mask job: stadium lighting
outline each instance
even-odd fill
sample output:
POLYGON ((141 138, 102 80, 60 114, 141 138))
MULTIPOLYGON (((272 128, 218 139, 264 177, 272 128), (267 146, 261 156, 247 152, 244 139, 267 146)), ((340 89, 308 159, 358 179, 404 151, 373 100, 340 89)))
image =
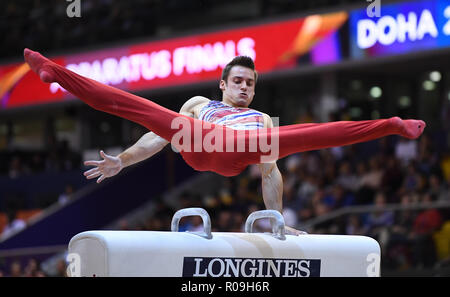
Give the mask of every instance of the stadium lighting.
POLYGON ((411 100, 409 96, 403 95, 405 96, 401 96, 398 100, 398 103, 400 107, 407 107, 411 105, 411 100))
POLYGON ((431 71, 429 75, 429 79, 434 82, 438 82, 441 80, 441 76, 442 77, 440 72, 438 71, 431 71))
POLYGON ((425 80, 422 85, 424 90, 429 91, 431 91, 435 89, 435 83, 433 81, 429 80, 425 80))
POLYGON ((375 86, 370 89, 370 96, 374 98, 378 98, 381 97, 382 93, 382 89, 380 87, 376 86, 375 86))

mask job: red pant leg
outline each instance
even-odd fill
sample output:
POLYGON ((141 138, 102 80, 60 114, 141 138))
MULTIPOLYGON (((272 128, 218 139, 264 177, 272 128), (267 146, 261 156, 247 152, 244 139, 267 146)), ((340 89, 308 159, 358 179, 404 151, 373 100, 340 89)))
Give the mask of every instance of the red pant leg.
POLYGON ((176 130, 170 128, 172 120, 177 117, 184 117, 188 119, 193 120, 192 118, 186 117, 163 107, 149 100, 101 83, 77 74, 55 63, 50 62, 49 66, 55 74, 56 81, 65 89, 95 109, 109 113, 132 121, 142 125, 169 141, 176 130))
POLYGON ((325 123, 307 124, 299 124, 284 126, 268 129, 253 130, 243 136, 235 136, 235 139, 244 137, 247 144, 245 152, 237 152, 234 154, 222 154, 223 163, 216 168, 220 170, 226 170, 225 167, 228 167, 227 171, 230 175, 233 171, 230 164, 233 164, 235 168, 234 172, 241 170, 251 164, 265 163, 286 157, 291 154, 308 151, 353 144, 368 141, 395 134, 400 134, 400 127, 394 123, 392 119, 381 119, 377 120, 357 121, 341 121, 325 123), (257 142, 257 151, 251 151, 249 144, 253 144, 253 148, 257 142), (263 147, 268 152, 262 152, 263 147))
POLYGON ((285 157, 291 154, 308 151, 338 146, 343 146, 372 140, 389 135, 400 133, 400 128, 390 119, 378 119, 380 120, 357 121, 340 121, 327 123, 307 124, 300 124, 284 126, 268 129, 264 129, 241 131, 234 130, 230 138, 226 138, 225 132, 222 138, 226 140, 221 152, 204 153, 197 158, 194 153, 187 153, 189 159, 196 160, 200 158, 197 170, 210 170, 226 176, 233 176, 238 174, 244 170, 248 165, 271 162, 285 157), (201 156, 208 157, 208 164, 201 163, 201 156), (231 140, 233 145, 228 145, 231 140))
MULTIPOLYGON (((83 101, 94 109, 109 113, 129 120, 137 123, 147 128, 171 143, 173 137, 181 133, 183 136, 183 140, 190 143, 185 153, 181 149, 181 153, 186 162, 195 169, 203 171, 215 171, 215 164, 222 163, 216 158, 214 158, 215 153, 205 153, 203 149, 197 153, 198 143, 202 144, 204 136, 214 129, 222 129, 225 127, 208 123, 182 115, 161 106, 149 100, 101 83, 77 74, 55 63, 48 61, 44 67, 53 73, 55 78, 55 82, 59 83, 62 87, 83 101), (199 128, 195 133, 194 128, 199 128), (196 137, 198 134, 200 138, 196 137)), ((215 172, 221 172, 221 169, 215 172)))
POLYGON ((175 134, 180 132, 180 128, 171 128, 174 120, 180 117, 189 124, 190 135, 185 135, 191 142, 190 150, 181 152, 183 157, 189 165, 198 170, 207 171, 213 171, 226 176, 237 175, 249 165, 272 161, 294 153, 338 146, 348 145, 371 140, 385 136, 400 133, 398 125, 394 125, 390 119, 386 119, 367 121, 344 121, 315 124, 301 124, 285 126, 275 128, 246 131, 242 134, 236 130, 232 131, 231 135, 224 132, 231 130, 222 126, 208 123, 208 127, 204 128, 202 121, 181 115, 163 107, 151 101, 81 76, 50 61, 45 64, 55 75, 55 80, 64 88, 95 109, 128 119, 144 126, 170 142, 175 134), (204 148, 195 152, 194 145, 199 140, 194 137, 194 127, 200 127, 200 140, 202 145, 206 135, 215 129, 219 129, 224 138, 223 148, 221 152, 205 152, 204 148), (235 142, 234 150, 228 151, 227 143, 231 140, 235 142), (244 150, 240 151, 236 148, 236 144, 244 140, 244 150), (265 146, 268 152, 262 150, 262 142, 271 144, 265 146))

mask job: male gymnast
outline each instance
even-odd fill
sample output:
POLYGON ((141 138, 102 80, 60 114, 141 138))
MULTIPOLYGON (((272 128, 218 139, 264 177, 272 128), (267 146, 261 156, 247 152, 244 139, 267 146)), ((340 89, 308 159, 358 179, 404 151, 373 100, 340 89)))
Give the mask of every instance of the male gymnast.
MULTIPOLYGON (((180 153, 185 161, 193 168, 200 171, 212 171, 225 176, 234 176, 240 174, 249 164, 258 164, 261 171, 263 199, 267 209, 274 209, 282 212, 282 178, 275 161, 295 153, 368 141, 389 135, 399 135, 406 138, 415 139, 421 135, 426 125, 422 120, 403 120, 397 117, 386 119, 359 121, 340 121, 325 123, 299 124, 274 127, 272 120, 267 114, 248 108, 255 94, 255 86, 258 76, 252 59, 244 56, 237 56, 224 68, 219 86, 222 91, 222 101, 216 101, 200 96, 196 96, 186 101, 178 113, 165 108, 149 100, 126 92, 79 75, 49 60, 37 52, 25 48, 24 56, 31 69, 46 83, 56 82, 93 108, 127 119, 142 125, 152 131, 142 136, 135 144, 117 156, 110 156, 101 151, 102 161, 86 161, 85 165, 96 166, 83 174, 89 179, 96 178, 98 183, 108 177, 114 176, 127 166, 137 163, 154 155, 170 142, 180 153)), ((287 233, 298 235, 304 233, 286 226, 287 233)))

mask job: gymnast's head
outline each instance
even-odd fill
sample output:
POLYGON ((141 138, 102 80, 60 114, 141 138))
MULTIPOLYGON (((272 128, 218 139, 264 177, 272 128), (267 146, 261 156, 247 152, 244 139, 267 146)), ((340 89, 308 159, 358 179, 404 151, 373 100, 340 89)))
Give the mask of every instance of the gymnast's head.
POLYGON ((248 107, 252 101, 255 94, 255 86, 258 76, 253 60, 247 56, 237 56, 224 67, 219 86, 222 91, 222 101, 227 104, 236 107, 248 107))

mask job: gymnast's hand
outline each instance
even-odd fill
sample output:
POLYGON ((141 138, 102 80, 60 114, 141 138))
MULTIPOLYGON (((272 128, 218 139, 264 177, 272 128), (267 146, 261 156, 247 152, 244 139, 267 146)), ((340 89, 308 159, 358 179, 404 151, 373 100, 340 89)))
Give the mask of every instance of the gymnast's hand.
POLYGON ((103 160, 99 161, 91 160, 83 162, 85 166, 97 166, 93 168, 84 172, 84 176, 88 179, 97 178, 95 177, 101 176, 97 179, 97 183, 99 183, 108 177, 111 177, 119 173, 123 169, 123 165, 121 160, 119 157, 108 155, 101 150, 100 154, 103 160))
POLYGON ((299 235, 303 235, 308 234, 307 232, 298 230, 288 226, 285 226, 285 233, 288 235, 294 235, 298 236, 299 235))

